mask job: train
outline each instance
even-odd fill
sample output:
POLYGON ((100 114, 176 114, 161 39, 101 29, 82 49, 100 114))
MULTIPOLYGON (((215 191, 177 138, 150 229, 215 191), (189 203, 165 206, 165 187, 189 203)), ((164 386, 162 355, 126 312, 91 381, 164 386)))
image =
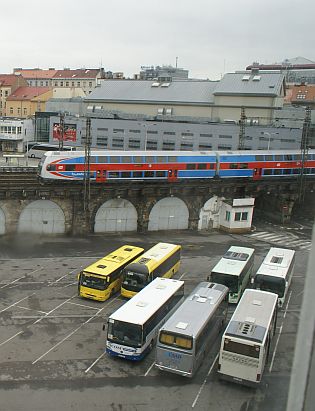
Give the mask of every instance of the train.
MULTIPOLYGON (((302 155, 300 150, 236 151, 116 151, 91 151, 89 171, 91 182, 146 181, 146 180, 175 182, 194 179, 229 178, 245 178, 254 180, 280 178, 297 178, 301 173, 302 167, 304 175, 315 176, 315 150, 310 149, 302 163, 302 155)), ((41 179, 47 181, 82 181, 85 176, 85 151, 66 152, 48 151, 40 161, 38 174, 41 179)))

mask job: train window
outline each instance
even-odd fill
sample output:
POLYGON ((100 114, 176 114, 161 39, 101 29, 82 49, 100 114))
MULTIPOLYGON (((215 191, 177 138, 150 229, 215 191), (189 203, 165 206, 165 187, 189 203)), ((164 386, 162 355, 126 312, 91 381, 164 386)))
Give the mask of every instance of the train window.
POLYGON ((177 162, 177 157, 175 156, 169 156, 168 158, 168 162, 177 162))
POLYGON ((121 177, 124 178, 130 178, 131 176, 131 172, 121 172, 121 177))
POLYGON ((111 156, 110 158, 109 156, 109 162, 112 163, 119 163, 120 161, 120 157, 116 156, 115 157, 111 156))
POLYGON ((145 157, 145 162, 151 164, 151 163, 155 163, 155 157, 153 156, 149 156, 145 157))
POLYGON ((262 155, 256 155, 255 158, 256 161, 264 161, 264 156, 262 155))
POLYGON ((195 170, 196 168, 196 164, 187 164, 186 167, 187 170, 195 170))
POLYGON ((167 161, 167 157, 165 156, 158 156, 157 159, 157 163, 166 163, 167 161))
POLYGON ((272 175, 272 169, 264 169, 264 170, 263 174, 266 175, 272 175))
POLYGON ((164 171, 156 171, 156 177, 165 177, 166 172, 164 171))
POLYGON ((145 171, 144 173, 144 177, 149 178, 150 177, 154 177, 154 172, 152 171, 145 171))
POLYGON ((284 156, 285 160, 289 161, 293 160, 293 156, 291 155, 286 155, 284 156))
POLYGON ((272 161, 273 160, 273 156, 271 155, 266 155, 265 158, 266 161, 272 161))
POLYGON ((207 167, 206 163, 199 163, 201 164, 197 164, 197 169, 202 170, 202 169, 206 169, 207 167))
POLYGON ((293 170, 289 169, 285 169, 282 171, 284 172, 282 173, 287 175, 291 174, 291 171, 293 170))
POLYGON ((274 175, 281 175, 282 173, 282 169, 274 169, 274 175))
POLYGON ((293 169, 293 174, 300 174, 300 169, 293 169))
POLYGON ((210 165, 210 169, 214 169, 215 167, 215 166, 212 162, 210 165))
POLYGON ((108 172, 108 178, 119 178, 119 172, 113 171, 112 172, 108 172))
POLYGON ((97 163, 97 161, 96 156, 91 156, 90 159, 90 164, 97 163))
POLYGON ((130 156, 123 156, 122 159, 122 163, 132 163, 132 157, 130 156))
POLYGON ((106 156, 98 156, 98 162, 101 163, 107 163, 108 161, 108 157, 106 156))
POLYGON ((56 164, 48 164, 46 168, 48 172, 49 171, 56 171, 56 164))
POLYGON ((142 178, 143 174, 144 173, 140 172, 136 171, 137 172, 133 172, 133 177, 136 178, 142 178))
POLYGON ((134 156, 134 163, 143 163, 143 159, 142 156, 134 156))
MULTIPOLYGON (((294 156, 295 160, 301 160, 301 154, 298 154, 294 156)), ((311 155, 310 157, 312 157, 311 155)))
POLYGON ((278 161, 282 161, 283 160, 283 156, 281 155, 275 155, 275 160, 278 161))
POLYGON ((239 166, 240 169, 248 169, 248 163, 241 163, 239 166))
POLYGON ((65 170, 68 171, 75 171, 75 164, 66 164, 65 166, 65 170))
POLYGON ((238 164, 236 163, 231 163, 229 167, 231 169, 237 169, 238 168, 238 164))

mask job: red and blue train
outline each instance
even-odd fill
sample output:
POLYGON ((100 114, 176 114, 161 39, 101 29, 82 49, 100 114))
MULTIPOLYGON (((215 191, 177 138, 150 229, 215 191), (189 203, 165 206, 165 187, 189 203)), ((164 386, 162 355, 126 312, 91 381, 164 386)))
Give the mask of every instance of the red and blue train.
MULTIPOLYGON (((302 166, 302 157, 300 150, 278 150, 258 151, 92 151, 90 158, 90 180, 97 182, 109 182, 142 180, 165 181, 173 182, 190 179, 228 178, 269 179, 282 177, 287 178, 295 178, 300 175, 303 166, 305 175, 315 176, 315 150, 310 150, 302 166)), ((85 160, 85 151, 61 152, 51 152, 46 153, 39 165, 39 176, 45 180, 58 180, 79 181, 84 178, 85 160)))

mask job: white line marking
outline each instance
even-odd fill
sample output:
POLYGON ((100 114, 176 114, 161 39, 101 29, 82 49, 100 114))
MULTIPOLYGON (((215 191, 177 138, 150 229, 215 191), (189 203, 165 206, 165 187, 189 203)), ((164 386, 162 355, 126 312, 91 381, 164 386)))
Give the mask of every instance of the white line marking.
POLYGON ((6 284, 1 287, 0 288, 2 289, 11 285, 23 278, 25 278, 25 276, 23 276, 21 277, 16 279, 11 282, 6 284))
POLYGON ((215 358, 208 372, 206 377, 203 382, 192 405, 192 408, 194 408, 196 404, 203 389, 208 377, 210 374, 219 356, 219 353, 218 353, 215 358))
POLYGON ((151 370, 155 363, 155 361, 154 361, 144 375, 145 376, 147 376, 151 370))
POLYGON ((36 324, 42 320, 44 318, 48 316, 48 315, 62 306, 75 297, 76 297, 76 294, 74 295, 60 304, 50 311, 48 312, 43 316, 33 323, 36 324))
POLYGON ((16 307, 22 309, 26 310, 33 311, 43 314, 46 314, 46 312, 38 310, 33 309, 28 307, 25 307, 17 305, 16 307))
POLYGON ((271 363, 269 368, 269 372, 271 372, 273 367, 275 356, 277 349, 280 338, 282 332, 284 321, 284 320, 286 316, 287 311, 290 299, 291 299, 292 291, 291 291, 289 296, 288 299, 284 313, 282 323, 280 327, 279 333, 277 338, 275 348, 272 357, 271 363))
POLYGON ((104 356, 106 352, 105 351, 89 366, 91 367, 88 367, 85 371, 85 373, 89 372, 92 367, 104 356))
POLYGON ((99 310, 99 308, 93 307, 83 304, 82 304, 71 302, 69 300, 68 304, 80 306, 86 308, 94 309, 95 310, 99 310))
POLYGON ((180 280, 188 273, 186 272, 184 272, 179 279, 180 280))
POLYGON ((265 234, 269 234, 266 232, 256 232, 256 233, 249 235, 252 237, 261 236, 259 235, 265 234))
POLYGON ((0 346, 1 346, 10 341, 14 338, 24 332, 22 331, 19 332, 13 336, 9 338, 1 343, 0 342, 0 346))
POLYGON ((23 301, 27 299, 31 296, 35 294, 36 293, 32 293, 31 295, 25 297, 18 301, 14 303, 2 310, 0 312, 1 313, 7 310, 23 301))

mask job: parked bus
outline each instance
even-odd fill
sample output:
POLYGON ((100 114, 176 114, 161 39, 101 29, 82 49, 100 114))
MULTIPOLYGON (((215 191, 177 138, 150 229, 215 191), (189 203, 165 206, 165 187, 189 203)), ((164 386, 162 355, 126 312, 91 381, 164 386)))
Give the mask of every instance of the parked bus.
POLYGON ((239 300, 248 283, 253 271, 254 255, 254 249, 245 247, 235 246, 231 246, 228 250, 212 270, 210 275, 208 277, 208 281, 223 284, 229 288, 229 303, 238 303, 239 300))
POLYGON ((252 279, 253 288, 273 292, 278 294, 278 306, 282 308, 292 279, 295 262, 295 251, 290 249, 285 249, 272 247, 269 251, 254 277, 252 279))
POLYGON ((257 385, 261 380, 265 365, 267 362, 272 338, 275 334, 277 314, 277 294, 264 291, 250 289, 246 289, 222 337, 221 349, 219 354, 218 371, 223 379, 225 379, 249 385, 257 385))
POLYGON ((99 301, 105 301, 112 295, 120 290, 122 279, 122 271, 125 266, 144 252, 143 248, 128 245, 124 245, 84 269, 78 276, 78 292, 79 296, 99 301))
POLYGON ((63 146, 62 150, 59 150, 59 145, 50 144, 42 143, 36 143, 30 147, 27 153, 27 154, 29 158, 37 158, 41 159, 47 151, 76 151, 76 147, 70 146, 63 146))
POLYGON ((157 344, 155 365, 158 369, 188 377, 193 377, 198 368, 205 359, 206 353, 212 346, 225 324, 228 306, 228 288, 224 285, 206 282, 201 282, 185 300, 160 329, 157 344))
POLYGON ((140 360, 152 349, 153 345, 156 340, 159 329, 174 311, 181 303, 184 297, 184 281, 165 278, 156 278, 132 298, 129 300, 109 317, 108 322, 106 348, 106 352, 111 355, 131 360, 140 360))
POLYGON ((122 296, 128 298, 132 297, 150 282, 157 277, 163 277, 170 278, 179 270, 180 264, 180 258, 181 246, 167 243, 158 243, 146 252, 140 257, 128 265, 124 270, 121 291, 122 296))

